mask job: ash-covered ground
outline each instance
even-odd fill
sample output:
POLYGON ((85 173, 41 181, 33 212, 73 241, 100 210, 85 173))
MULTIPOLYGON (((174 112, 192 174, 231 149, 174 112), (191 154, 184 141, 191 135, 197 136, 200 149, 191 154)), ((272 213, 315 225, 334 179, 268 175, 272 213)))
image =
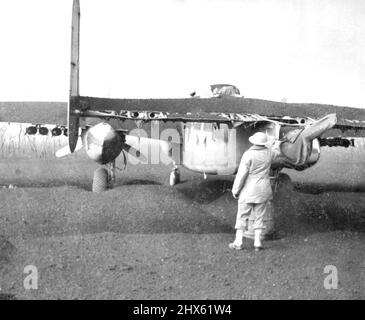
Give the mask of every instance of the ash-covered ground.
MULTIPOLYGON (((252 241, 246 240, 243 251, 230 251, 227 244, 233 239, 236 204, 230 193, 231 180, 210 177, 205 181, 201 175, 182 170, 182 183, 172 188, 168 183, 170 168, 163 165, 148 165, 128 166, 125 172, 118 173, 115 188, 102 194, 92 194, 91 187, 93 170, 98 166, 81 156, 61 160, 39 159, 3 159, 0 164, 1 185, 5 187, 0 190, 0 297, 4 299, 361 299, 365 298, 365 261, 364 256, 365 234, 365 195, 357 185, 355 194, 352 189, 342 191, 334 187, 334 179, 321 168, 309 172, 304 182, 299 179, 304 173, 293 174, 295 188, 281 187, 275 197, 275 216, 277 239, 265 242, 266 249, 258 254, 252 250, 252 241), (29 265, 36 266, 39 278, 37 290, 25 290, 23 282, 26 276, 23 269, 29 265), (323 269, 330 264, 338 269, 338 289, 326 290, 323 283, 327 275, 323 269), (319 188, 318 172, 324 173, 330 188, 319 188), (311 188, 310 178, 316 182, 311 188)), ((337 187, 349 177, 350 172, 342 171, 342 175, 336 175, 337 187)))

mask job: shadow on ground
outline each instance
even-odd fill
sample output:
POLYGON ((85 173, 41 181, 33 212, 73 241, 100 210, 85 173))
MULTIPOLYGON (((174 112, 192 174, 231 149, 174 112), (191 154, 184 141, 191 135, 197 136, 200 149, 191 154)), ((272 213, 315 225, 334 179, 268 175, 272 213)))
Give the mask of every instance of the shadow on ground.
POLYGON ((208 204, 216 200, 221 197, 226 193, 231 191, 232 186, 232 182, 227 180, 210 180, 204 181, 195 180, 191 181, 187 181, 183 184, 176 186, 177 190, 183 194, 187 198, 192 201, 196 202, 200 204, 208 204))

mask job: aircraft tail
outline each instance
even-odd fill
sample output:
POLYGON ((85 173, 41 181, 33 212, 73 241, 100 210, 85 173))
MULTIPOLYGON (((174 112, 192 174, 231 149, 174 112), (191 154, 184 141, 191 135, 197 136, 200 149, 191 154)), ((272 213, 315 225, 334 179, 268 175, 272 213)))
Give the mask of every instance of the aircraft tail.
POLYGON ((74 0, 73 3, 72 22, 71 45, 71 54, 70 77, 70 87, 68 109, 68 117, 67 121, 69 140, 69 148, 72 153, 75 149, 77 144, 79 133, 79 116, 77 112, 78 107, 79 87, 79 59, 80 37, 80 5, 79 0, 74 0))

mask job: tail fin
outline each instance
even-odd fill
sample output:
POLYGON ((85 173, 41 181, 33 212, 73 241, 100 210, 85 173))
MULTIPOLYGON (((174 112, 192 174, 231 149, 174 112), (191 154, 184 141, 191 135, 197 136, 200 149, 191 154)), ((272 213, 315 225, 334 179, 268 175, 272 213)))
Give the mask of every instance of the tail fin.
POLYGON ((77 100, 78 95, 79 97, 79 58, 80 36, 80 5, 79 0, 74 0, 73 3, 72 24, 71 45, 70 87, 68 109, 68 121, 67 121, 69 141, 69 148, 72 153, 75 149, 77 144, 79 132, 79 117, 76 111, 78 105, 77 100))

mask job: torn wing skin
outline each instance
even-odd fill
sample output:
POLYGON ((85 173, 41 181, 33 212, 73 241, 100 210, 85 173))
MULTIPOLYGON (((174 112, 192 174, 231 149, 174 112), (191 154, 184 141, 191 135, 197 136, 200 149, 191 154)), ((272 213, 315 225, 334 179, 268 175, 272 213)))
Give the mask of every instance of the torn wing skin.
POLYGON ((248 108, 242 102, 246 100, 231 97, 222 99, 218 98, 200 99, 112 99, 78 96, 70 98, 69 110, 69 114, 80 117, 94 117, 104 119, 109 119, 114 118, 122 120, 135 120, 148 121, 152 120, 171 121, 183 121, 206 122, 239 123, 261 121, 267 120, 282 121, 286 123, 305 124, 310 118, 306 116, 297 116, 278 115, 274 112, 270 115, 262 112, 253 105, 248 108))
POLYGON ((114 99, 78 96, 70 97, 69 114, 78 118, 85 117, 99 118, 106 120, 110 119, 152 121, 150 120, 181 122, 189 121, 200 122, 207 122, 228 123, 234 126, 247 122, 268 121, 274 121, 300 127, 311 123, 329 114, 336 113, 337 121, 334 127, 344 132, 346 137, 346 131, 365 129, 365 110, 343 107, 309 104, 287 104, 269 101, 231 97, 221 98, 195 99, 114 99))

